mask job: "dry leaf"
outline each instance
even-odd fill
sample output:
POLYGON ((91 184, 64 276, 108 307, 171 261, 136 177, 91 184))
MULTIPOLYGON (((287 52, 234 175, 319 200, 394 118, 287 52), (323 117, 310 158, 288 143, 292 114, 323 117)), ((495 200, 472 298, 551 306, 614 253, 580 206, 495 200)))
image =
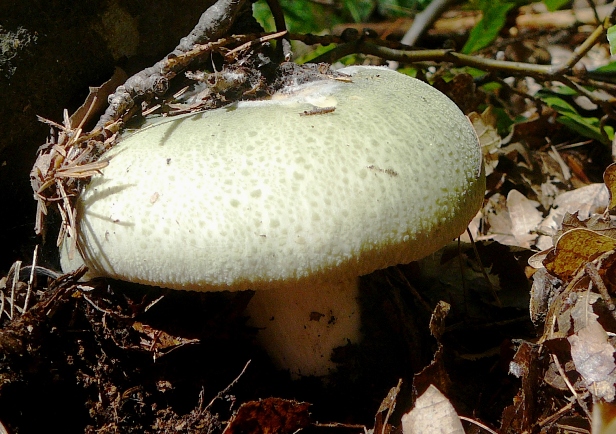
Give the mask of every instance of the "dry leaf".
POLYGON ((574 275, 578 269, 602 254, 612 250, 616 249, 616 239, 611 238, 597 233, 587 229, 577 228, 564 233, 559 239, 554 250, 550 252, 543 262, 547 270, 564 281, 569 281, 574 275))
POLYGON ((447 393, 451 385, 451 380, 445 366, 443 345, 441 342, 441 337, 445 331, 446 323, 446 318, 451 308, 451 305, 441 300, 436 305, 431 316, 429 325, 430 331, 437 341, 437 349, 434 353, 433 358, 430 364, 414 375, 413 380, 413 389, 416 394, 427 390, 431 387, 435 387, 447 393))
POLYGON ((591 323, 596 321, 598 317, 594 312, 592 306, 596 301, 600 299, 600 295, 596 293, 585 291, 581 291, 577 293, 576 302, 570 310, 571 318, 573 321, 573 332, 576 333, 587 326, 591 323))
POLYGON ((534 232, 543 219, 542 215, 537 209, 539 203, 528 199, 517 190, 511 190, 506 199, 498 193, 491 196, 485 209, 486 218, 490 227, 489 238, 490 238, 502 244, 529 249, 534 242, 537 236, 534 232))
POLYGON ((558 279, 549 274, 545 268, 542 268, 533 274, 533 282, 530 294, 530 299, 529 308, 531 320, 536 327, 544 325, 550 302, 558 285, 558 279))
POLYGON ((512 224, 509 212, 506 206, 506 198, 498 192, 489 198, 484 210, 486 220, 489 226, 489 238, 502 244, 507 245, 516 245, 517 241, 512 234, 512 224))
POLYGON ((189 339, 173 336, 161 330, 155 329, 148 325, 138 322, 133 323, 133 328, 144 335, 141 339, 140 345, 144 349, 153 353, 155 358, 160 357, 184 345, 198 343, 199 339, 189 339))
POLYGON ((223 434, 290 434, 307 427, 310 424, 309 403, 295 401, 278 398, 267 398, 257 401, 253 401, 242 404, 236 413, 232 418, 223 432, 223 434))
POLYGON ((461 422, 454 408, 446 397, 434 386, 430 385, 428 389, 416 400, 414 408, 402 417, 402 430, 403 434, 426 434, 424 433, 436 434, 440 433, 447 434, 464 434, 464 430, 461 422))
POLYGON ((607 167, 603 175, 604 182, 609 192, 609 201, 608 210, 613 211, 616 206, 616 163, 613 163, 607 167))
POLYGON ((574 190, 560 194, 555 200, 548 215, 540 225, 540 231, 549 235, 555 235, 560 227, 566 213, 577 213, 581 220, 587 220, 592 214, 599 213, 603 213, 609 202, 609 195, 608 190, 604 184, 596 183, 574 190))
POLYGON ((437 304, 434 309, 430 319, 429 328, 432 335, 440 342, 442 336, 445 332, 446 326, 446 318, 449 313, 451 308, 450 304, 446 302, 441 300, 437 304))
POLYGON ((502 140, 496 129, 496 118, 492 112, 490 105, 481 115, 475 112, 470 113, 468 116, 478 136, 483 154, 486 176, 489 176, 494 170, 498 163, 499 154, 498 151, 501 146, 502 140))
POLYGON ((542 367, 542 359, 540 346, 529 342, 521 341, 514 357, 509 366, 509 372, 518 378, 522 380, 522 386, 514 400, 513 404, 506 408, 503 413, 501 432, 519 432, 530 431, 533 419, 533 415, 538 404, 538 395, 540 391, 537 383, 542 367))
POLYGON ((604 399, 609 402, 613 401, 615 396, 616 370, 616 365, 614 362, 614 349, 608 340, 608 335, 601 325, 596 320, 596 318, 590 318, 587 326, 579 330, 577 334, 572 335, 568 339, 571 345, 571 354, 577 370, 581 374, 588 389, 596 399, 604 399))
POLYGON ((88 96, 84 102, 70 117, 71 125, 78 125, 85 124, 91 119, 84 119, 87 115, 91 118, 101 114, 105 110, 108 105, 108 96, 115 92, 116 88, 124 83, 128 77, 126 73, 123 69, 116 67, 113 76, 99 87, 90 87, 88 96))
POLYGON ((393 412, 396 406, 396 401, 403 381, 400 379, 395 387, 391 388, 387 395, 383 400, 375 416, 375 423, 373 431, 375 433, 388 433, 392 431, 392 427, 388 423, 389 419, 393 412))
POLYGON ((516 190, 511 190, 507 197, 507 206, 512 225, 511 232, 517 242, 517 246, 529 249, 538 235, 533 233, 537 228, 539 224, 543 219, 543 215, 537 209, 539 203, 528 199, 516 190))

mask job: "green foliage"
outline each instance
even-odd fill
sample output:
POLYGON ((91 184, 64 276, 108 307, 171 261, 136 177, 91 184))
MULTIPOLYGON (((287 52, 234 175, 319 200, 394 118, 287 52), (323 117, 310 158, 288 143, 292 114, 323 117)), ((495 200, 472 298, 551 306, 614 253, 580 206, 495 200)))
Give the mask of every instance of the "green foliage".
MULTIPOLYGON (((376 12, 383 17, 391 17, 410 16, 413 12, 422 11, 432 0, 337 0, 331 4, 327 4, 310 0, 281 0, 280 3, 285 15, 287 26, 291 32, 304 33, 316 33, 342 23, 351 21, 359 23, 369 21, 376 12)), ((269 9, 265 0, 258 0, 253 6, 254 15, 266 31, 275 31, 275 25, 269 9)))
POLYGON ((585 117, 580 115, 575 108, 556 93, 546 90, 541 90, 535 95, 559 114, 557 121, 562 124, 581 135, 589 138, 597 140, 605 144, 610 144, 614 137, 614 129, 610 126, 604 126, 603 131, 598 118, 594 117, 585 117))
POLYGON ((607 33, 607 38, 609 42, 611 55, 615 55, 616 53, 616 25, 608 28, 607 33))
POLYGON ((503 137, 507 136, 511 129, 512 125, 523 121, 527 119, 512 119, 506 111, 502 108, 497 107, 493 107, 492 110, 493 115, 496 117, 496 127, 499 134, 503 137))
POLYGON ((376 8, 381 16, 386 17, 393 17, 410 16, 412 13, 423 10, 432 0, 374 0, 376 8))
POLYGON ((374 10, 375 4, 372 0, 344 0, 343 2, 344 6, 352 16, 353 21, 357 23, 364 22, 368 19, 374 10))
MULTIPOLYGON (((612 74, 616 73, 616 62, 611 62, 603 66, 597 68, 590 72, 593 73, 597 73, 612 74)), ((616 29, 614 32, 614 36, 616 37, 616 29)), ((611 41, 610 43, 610 48, 612 51, 611 41)), ((612 53, 613 55, 616 53, 612 53)))
MULTIPOLYGON (((316 33, 347 21, 341 14, 335 13, 331 6, 309 0, 283 0, 281 3, 289 31, 299 33, 316 33)), ((254 15, 266 31, 274 31, 275 27, 274 22, 269 9, 265 0, 259 0, 253 6, 254 15)))
POLYGON ((560 9, 569 3, 570 3, 570 0, 543 0, 543 2, 546 6, 549 11, 555 11, 560 9))
POLYGON ((418 69, 412 66, 405 66, 407 67, 400 68, 399 67, 398 72, 402 73, 411 77, 415 78, 417 77, 418 69))
POLYGON ((462 53, 467 54, 473 53, 486 47, 492 43, 500 31, 504 26, 506 21, 507 13, 517 5, 515 3, 501 0, 494 1, 492 0, 480 0, 479 4, 482 11, 483 16, 479 23, 473 28, 466 43, 462 49, 462 53))
POLYGON ((302 64, 310 62, 314 59, 323 54, 335 48, 335 44, 330 44, 325 46, 321 45, 317 45, 315 48, 303 55, 295 59, 295 63, 302 64))

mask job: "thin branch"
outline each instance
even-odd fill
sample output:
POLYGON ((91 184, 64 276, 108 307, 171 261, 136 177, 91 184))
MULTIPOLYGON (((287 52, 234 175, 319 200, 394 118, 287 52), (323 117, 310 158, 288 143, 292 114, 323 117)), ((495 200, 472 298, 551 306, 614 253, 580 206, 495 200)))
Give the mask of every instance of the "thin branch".
POLYGON ((412 25, 402 38, 401 43, 406 45, 413 46, 422 34, 431 27, 434 23, 455 0, 433 0, 423 11, 416 15, 412 25))
POLYGON ((571 383, 566 374, 556 354, 551 354, 554 363, 562 379, 582 409, 586 410, 587 416, 591 417, 590 416, 582 400, 571 383))
POLYGON ((491 434, 498 434, 498 433, 490 428, 486 425, 474 419, 463 416, 458 416, 460 419, 466 421, 475 425, 491 434))
POLYGON ((248 368, 252 360, 248 360, 242 370, 237 376, 234 380, 215 396, 205 408, 204 411, 209 411, 216 401, 223 398, 231 389, 231 388, 237 384, 248 368))
POLYGON ((292 55, 290 48, 290 41, 289 37, 286 33, 287 29, 283 11, 281 6, 279 0, 266 0, 275 22, 276 30, 278 33, 283 32, 284 38, 280 43, 277 48, 278 53, 281 59, 288 61, 291 59, 292 55))
POLYGON ((607 29, 610 25, 610 19, 606 18, 603 24, 600 24, 582 44, 576 47, 569 59, 563 64, 556 68, 552 73, 555 75, 559 75, 564 73, 569 70, 582 59, 595 44, 604 36, 607 29))
POLYGON ((29 301, 32 289, 34 282, 35 275, 36 265, 38 258, 38 254, 39 246, 38 243, 35 247, 33 254, 32 266, 31 267, 30 274, 27 287, 27 290, 24 303, 23 312, 27 311, 29 301))
POLYGON ((157 94, 164 94, 168 87, 168 80, 183 70, 184 66, 179 64, 163 75, 163 71, 169 60, 188 52, 196 45, 219 39, 227 34, 247 0, 219 0, 202 14, 197 25, 192 30, 189 35, 181 39, 177 47, 163 59, 152 66, 143 70, 129 78, 125 83, 117 88, 115 93, 109 96, 109 105, 105 113, 99 120, 95 129, 103 129, 106 125, 115 121, 126 111, 134 107, 137 102, 147 99, 157 94))
POLYGON ((559 78, 570 71, 604 35, 606 30, 614 20, 615 7, 610 16, 603 21, 581 45, 576 48, 570 57, 563 65, 555 66, 497 60, 468 55, 449 50, 409 50, 394 48, 378 39, 361 37, 339 45, 335 48, 314 59, 313 62, 333 63, 346 55, 358 53, 371 55, 398 62, 413 63, 429 61, 440 62, 450 62, 460 66, 471 66, 489 72, 501 72, 513 75, 531 76, 542 80, 559 78))
POLYGON ((595 0, 586 0, 593 11, 596 21, 596 23, 600 23, 601 21, 599 14, 597 10, 597 7, 594 1, 595 0))
POLYGON ((616 306, 612 300, 608 290, 601 277, 596 267, 592 262, 587 262, 584 267, 586 272, 597 289, 603 300, 606 304, 613 318, 616 319, 616 306))

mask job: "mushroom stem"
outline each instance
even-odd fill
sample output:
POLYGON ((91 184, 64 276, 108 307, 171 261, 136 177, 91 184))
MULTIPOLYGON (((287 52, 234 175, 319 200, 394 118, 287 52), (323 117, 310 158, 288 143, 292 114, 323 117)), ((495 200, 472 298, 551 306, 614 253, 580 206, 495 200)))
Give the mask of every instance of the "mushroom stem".
POLYGON ((289 370, 294 379, 308 375, 325 376, 337 367, 330 359, 334 348, 359 341, 360 337, 360 308, 357 300, 358 292, 358 277, 346 281, 331 283, 310 284, 297 288, 290 288, 256 291, 247 308, 247 313, 250 317, 249 324, 260 329, 257 338, 259 342, 266 350, 278 368, 289 370))

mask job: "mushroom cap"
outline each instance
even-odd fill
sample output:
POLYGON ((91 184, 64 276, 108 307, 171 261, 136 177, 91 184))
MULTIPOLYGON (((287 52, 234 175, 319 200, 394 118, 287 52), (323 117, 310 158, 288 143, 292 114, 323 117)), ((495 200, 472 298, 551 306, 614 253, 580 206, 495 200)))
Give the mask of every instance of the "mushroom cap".
POLYGON ((296 86, 265 101, 239 102, 223 108, 164 120, 130 135, 103 156, 110 164, 86 186, 77 203, 77 250, 70 260, 66 241, 61 248, 61 267, 67 272, 85 263, 91 277, 103 276, 170 288, 196 290, 255 290, 294 285, 339 281, 397 264, 411 262, 432 253, 462 233, 482 203, 485 187, 480 146, 470 122, 451 100, 427 84, 391 70, 372 67, 351 67, 341 71, 351 75, 351 82, 330 79, 296 86))

